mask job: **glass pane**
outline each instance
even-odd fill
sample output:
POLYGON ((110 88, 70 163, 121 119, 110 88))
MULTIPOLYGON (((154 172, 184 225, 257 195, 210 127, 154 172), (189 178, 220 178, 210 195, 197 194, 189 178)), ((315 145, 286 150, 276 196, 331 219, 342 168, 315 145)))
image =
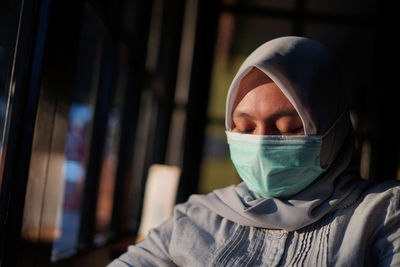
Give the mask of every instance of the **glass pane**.
POLYGON ((10 107, 9 106, 10 93, 12 93, 12 82, 14 51, 15 53, 19 19, 19 15, 21 8, 21 1, 13 1, 9 0, 0 2, 0 187, 1 189, 3 170, 4 166, 3 165, 4 161, 3 156, 5 149, 4 145, 6 144, 8 130, 7 127, 7 113, 10 107))
POLYGON ((211 122, 207 127, 202 167, 199 186, 201 193, 207 193, 213 189, 223 187, 240 181, 230 160, 229 152, 226 142, 224 121, 225 113, 225 103, 227 91, 232 80, 244 59, 257 47, 268 40, 281 36, 290 34, 292 26, 291 21, 247 16, 243 15, 235 16, 230 13, 222 13, 219 22, 219 28, 215 52, 213 67, 208 115, 211 122))
POLYGON ((64 160, 62 168, 62 174, 64 182, 64 193, 61 218, 60 219, 60 234, 55 240, 53 244, 53 260, 67 256, 75 252, 78 244, 79 232, 83 195, 83 189, 90 148, 90 142, 92 134, 93 111, 95 107, 96 93, 98 87, 100 72, 101 60, 103 52, 103 44, 104 30, 98 22, 96 17, 87 12, 83 23, 80 38, 80 45, 78 53, 77 72, 72 98, 72 101, 68 115, 68 128, 64 152, 64 160))
POLYGON ((121 127, 121 116, 124 94, 126 86, 128 73, 128 50, 125 45, 121 45, 118 58, 117 77, 113 92, 113 100, 111 104, 111 109, 108 116, 108 120, 105 146, 102 167, 100 177, 96 217, 96 229, 95 244, 100 245, 107 241, 108 237, 113 205, 114 189, 117 169, 118 157, 119 142, 121 127))
MULTIPOLYGON (((96 96, 99 84, 104 42, 106 33, 98 18, 87 9, 81 27, 77 52, 66 52, 77 60, 69 59, 65 56, 58 58, 45 65, 34 135, 24 212, 22 236, 25 241, 36 243, 52 244, 52 251, 51 260, 55 261, 75 253, 78 247, 84 186, 91 143, 92 130, 96 96), (64 69, 62 65, 69 66, 64 69)), ((48 51, 53 51, 54 47, 50 47, 48 51)))

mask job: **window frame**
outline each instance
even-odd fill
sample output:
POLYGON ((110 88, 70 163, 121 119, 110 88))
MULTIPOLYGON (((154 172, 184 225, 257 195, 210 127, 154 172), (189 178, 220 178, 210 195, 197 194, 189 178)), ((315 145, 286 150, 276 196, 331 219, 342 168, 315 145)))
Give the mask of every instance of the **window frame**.
POLYGON ((36 113, 42 62, 42 57, 47 30, 47 23, 50 0, 44 0, 40 2, 31 0, 23 0, 21 4, 19 26, 15 50, 15 57, 13 65, 14 75, 9 82, 14 84, 12 100, 8 109, 9 114, 8 129, 9 133, 6 142, 7 149, 4 160, 3 178, 0 196, 0 236, 2 236, 0 244, 0 253, 1 264, 7 266, 11 266, 15 265, 18 246, 20 240, 19 236, 22 223, 23 208, 24 204, 31 147, 36 113))

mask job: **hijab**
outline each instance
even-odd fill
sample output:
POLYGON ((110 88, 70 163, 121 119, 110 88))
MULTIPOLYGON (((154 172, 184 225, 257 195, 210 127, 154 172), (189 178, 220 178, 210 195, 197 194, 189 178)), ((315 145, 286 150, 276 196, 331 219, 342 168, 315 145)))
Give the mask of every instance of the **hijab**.
POLYGON ((323 135, 320 160, 322 167, 327 168, 326 172, 317 180, 304 190, 289 199, 269 198, 262 198, 252 191, 243 183, 216 190, 206 196, 194 195, 189 201, 204 205, 221 216, 242 225, 274 229, 281 229, 291 231, 304 227, 318 220, 331 211, 351 204, 357 199, 364 186, 363 182, 359 179, 350 175, 345 172, 352 158, 354 139, 343 90, 339 81, 339 72, 333 57, 326 47, 316 41, 302 37, 289 36, 275 39, 265 43, 259 47, 244 61, 232 82, 227 95, 225 124, 227 131, 231 131, 233 106, 239 89, 240 82, 253 68, 257 68, 266 74, 281 90, 297 111, 303 123, 305 135, 323 135))

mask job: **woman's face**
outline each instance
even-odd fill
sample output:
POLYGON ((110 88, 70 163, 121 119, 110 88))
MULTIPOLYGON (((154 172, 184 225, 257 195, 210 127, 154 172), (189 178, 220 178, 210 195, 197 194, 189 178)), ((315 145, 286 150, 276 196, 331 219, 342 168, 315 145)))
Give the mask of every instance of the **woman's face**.
POLYGON ((253 68, 242 80, 239 86, 239 90, 234 103, 232 116, 233 120, 232 131, 234 132, 259 135, 304 135, 304 130, 301 119, 294 107, 274 82, 270 78, 257 68, 253 68))

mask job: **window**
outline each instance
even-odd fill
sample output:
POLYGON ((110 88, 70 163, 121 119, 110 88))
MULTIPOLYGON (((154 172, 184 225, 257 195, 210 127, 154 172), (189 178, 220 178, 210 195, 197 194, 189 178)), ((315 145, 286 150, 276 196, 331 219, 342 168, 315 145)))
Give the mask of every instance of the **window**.
POLYGON ((113 203, 117 171, 118 163, 118 154, 120 145, 121 125, 124 93, 127 86, 128 67, 128 49, 126 44, 121 43, 118 48, 116 70, 116 77, 113 88, 113 94, 111 97, 111 105, 107 120, 105 144, 102 161, 102 165, 100 173, 96 217, 95 231, 96 233, 94 243, 99 246, 108 240, 110 234, 113 209, 113 203))
POLYGON ((10 107, 12 99, 13 90, 14 68, 15 52, 17 43, 19 24, 19 20, 21 9, 21 1, 2 1, 0 4, 0 190, 1 188, 4 165, 4 159, 8 133, 8 115, 11 109, 10 107))
POLYGON ((104 264, 112 259, 110 247, 106 253, 100 253, 101 249, 137 230, 136 218, 129 217, 131 208, 125 200, 131 197, 130 183, 137 178, 131 175, 133 147, 139 100, 143 77, 137 74, 143 72, 145 53, 140 49, 145 49, 147 32, 139 34, 137 28, 128 23, 128 18, 134 24, 136 20, 144 16, 146 20, 138 21, 138 25, 144 26, 148 24, 146 13, 148 2, 142 6, 140 17, 134 7, 138 1, 130 0, 120 5, 105 1, 84 1, 80 3, 60 2, 52 3, 49 11, 48 30, 45 42, 39 99, 33 133, 21 234, 22 243, 17 266, 24 266, 33 261, 40 265, 58 265, 69 264, 84 259, 83 251, 92 251, 100 255, 104 264), (128 6, 130 11, 123 9, 128 6), (133 34, 139 37, 135 40, 133 34), (120 205, 122 198, 124 206, 120 205))
MULTIPOLYGON (((52 243, 52 261, 75 254, 79 244, 79 237, 82 215, 83 196, 92 142, 94 116, 99 85, 103 76, 108 73, 101 73, 102 64, 107 64, 104 58, 106 33, 104 27, 87 5, 84 13, 76 52, 73 50, 67 53, 71 60, 59 55, 58 60, 63 61, 56 65, 51 61, 44 67, 51 68, 45 70, 39 103, 31 158, 22 234, 26 239, 52 243), (63 70, 72 72, 67 76, 62 73, 63 70), (72 69, 65 68, 59 64, 69 65, 72 69)), ((55 48, 55 54, 66 53, 60 49, 55 48)))

